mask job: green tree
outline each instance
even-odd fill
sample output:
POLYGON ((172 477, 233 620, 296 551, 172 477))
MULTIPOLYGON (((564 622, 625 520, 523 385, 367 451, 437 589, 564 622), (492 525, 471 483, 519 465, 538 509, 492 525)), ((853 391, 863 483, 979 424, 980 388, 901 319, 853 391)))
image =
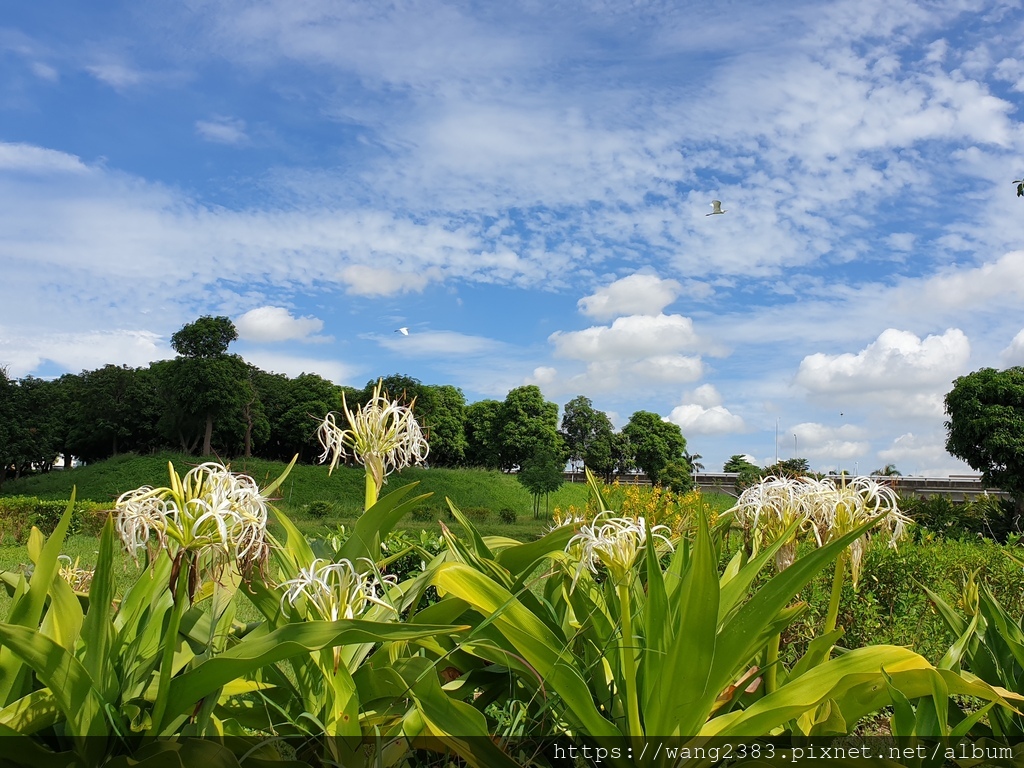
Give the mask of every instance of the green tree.
POLYGON ((500 431, 502 403, 496 400, 483 400, 469 405, 466 409, 465 433, 467 442, 466 461, 467 465, 491 469, 498 469, 500 465, 500 431))
POLYGON ((1024 511, 1024 367, 1013 367, 1002 371, 985 368, 955 379, 952 390, 945 396, 945 410, 949 417, 945 424, 947 432, 946 450, 982 474, 985 483, 1006 491, 1013 497, 1018 514, 1024 511))
POLYGON ((461 389, 451 385, 424 385, 421 389, 414 411, 426 435, 430 447, 429 462, 431 466, 444 467, 457 467, 465 464, 468 445, 466 433, 467 413, 465 397, 461 389))
POLYGON ((685 460, 675 460, 669 462, 664 468, 661 473, 660 480, 660 484, 671 489, 674 493, 684 493, 693 489, 695 485, 691 467, 685 460))
POLYGON ((896 464, 888 463, 883 468, 872 470, 871 475, 875 476, 896 477, 901 476, 901 472, 897 469, 896 464))
POLYGON ((178 438, 183 450, 194 451, 201 436, 202 442, 201 455, 212 455, 214 428, 219 425, 221 434, 234 442, 234 437, 245 432, 246 409, 252 409, 254 389, 249 379, 249 368, 241 358, 227 353, 228 344, 238 336, 229 318, 204 316, 185 326, 172 336, 171 344, 179 356, 162 369, 165 396, 172 411, 163 421, 166 431, 178 438), (234 424, 226 423, 233 418, 234 424))
POLYGON ((581 463, 597 474, 608 474, 613 469, 612 450, 612 440, 613 428, 605 412, 594 409, 590 398, 580 395, 568 402, 564 407, 561 428, 569 460, 575 465, 581 463))
POLYGON ((723 472, 732 473, 738 473, 737 484, 738 488, 742 490, 754 484, 759 481, 762 475, 762 471, 760 467, 747 459, 745 455, 738 454, 730 457, 723 467, 723 472))
POLYGON ((226 354, 230 343, 238 339, 238 333, 233 323, 227 316, 206 316, 199 318, 192 323, 185 325, 171 337, 171 346, 181 357, 194 358, 215 358, 226 354))
POLYGON ((629 421, 622 431, 627 437, 632 450, 634 464, 645 473, 652 484, 659 484, 663 472, 670 462, 682 461, 686 448, 686 442, 678 425, 665 421, 657 414, 646 411, 637 411, 631 416, 629 421))
POLYGON ((764 468, 762 471, 763 476, 790 477, 801 477, 809 475, 810 469, 808 460, 804 458, 792 458, 781 460, 777 463, 764 468))
POLYGON ((547 449, 554 455, 562 457, 564 465, 564 449, 562 439, 558 432, 558 405, 544 400, 541 390, 535 385, 527 385, 511 390, 502 404, 499 414, 500 426, 498 433, 500 467, 507 472, 519 466, 542 449, 547 449))
POLYGON ((148 370, 110 364, 101 368, 82 372, 75 383, 69 431, 69 452, 87 461, 101 460, 128 451, 143 451, 155 446, 158 441, 156 426, 160 413, 160 402, 155 380, 148 370))
POLYGON ((540 497, 545 496, 545 516, 549 514, 547 499, 550 493, 558 490, 564 482, 564 464, 549 446, 540 445, 532 456, 524 462, 516 476, 519 483, 523 485, 533 496, 533 511, 534 519, 540 519, 540 497))

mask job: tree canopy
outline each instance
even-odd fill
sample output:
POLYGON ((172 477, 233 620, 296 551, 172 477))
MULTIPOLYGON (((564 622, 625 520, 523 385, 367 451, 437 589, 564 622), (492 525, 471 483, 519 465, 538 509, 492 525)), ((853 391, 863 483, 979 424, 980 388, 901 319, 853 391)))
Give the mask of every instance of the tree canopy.
POLYGON ((950 454, 963 460, 975 470, 982 472, 984 482, 1002 489, 1013 495, 1019 511, 1024 505, 1024 367, 1014 367, 1001 371, 985 368, 955 379, 952 390, 945 396, 945 410, 949 417, 945 424, 947 432, 946 449, 950 454))
POLYGON ((628 440, 635 465, 647 475, 652 484, 660 482, 665 469, 672 461, 682 461, 686 448, 686 441, 679 426, 673 423, 664 421, 658 414, 646 411, 637 411, 631 416, 629 421, 622 431, 628 440))

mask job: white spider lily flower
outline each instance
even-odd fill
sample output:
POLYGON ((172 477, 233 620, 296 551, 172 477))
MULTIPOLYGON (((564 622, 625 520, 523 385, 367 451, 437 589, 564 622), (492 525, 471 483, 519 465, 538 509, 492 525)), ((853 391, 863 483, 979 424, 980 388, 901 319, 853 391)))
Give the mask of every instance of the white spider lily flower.
POLYGON ((196 466, 181 479, 169 464, 171 487, 158 488, 144 487, 121 494, 116 503, 116 529, 127 550, 137 560, 139 551, 149 546, 155 535, 157 550, 166 550, 173 559, 184 553, 191 553, 190 579, 198 561, 204 573, 216 573, 232 560, 243 570, 264 564, 269 548, 266 538, 268 513, 267 501, 252 478, 234 474, 222 465, 212 462, 196 466))
POLYGON ((359 618, 373 605, 378 605, 395 612, 394 608, 380 596, 379 592, 397 584, 397 577, 390 575, 378 578, 375 574, 360 573, 350 560, 344 559, 338 562, 317 558, 306 568, 301 568, 298 576, 280 584, 285 589, 282 599, 282 609, 286 602, 293 606, 303 597, 322 620, 332 621, 359 618))
POLYGON ((891 488, 868 477, 859 476, 845 481, 838 487, 828 480, 821 481, 831 487, 829 492, 822 493, 814 513, 814 532, 819 546, 843 535, 871 520, 875 520, 875 525, 849 546, 852 581, 855 589, 858 583, 863 555, 870 538, 881 534, 894 549, 898 541, 905 536, 907 525, 912 521, 899 511, 896 492, 891 488))
POLYGON ((825 488, 811 478, 792 478, 770 476, 744 490, 733 509, 751 538, 754 553, 776 542, 794 522, 798 523, 797 528, 782 545, 775 555, 776 572, 780 572, 791 565, 795 559, 797 546, 800 536, 813 527, 814 511, 825 488))
MULTIPOLYGON (((606 568, 616 586, 623 583, 630 574, 640 555, 647 546, 648 523, 644 517, 632 518, 614 517, 612 512, 604 512, 595 517, 591 524, 582 526, 579 532, 570 539, 565 551, 578 556, 578 566, 572 582, 573 588, 585 568, 596 574, 600 565, 606 568)), ((668 537, 669 529, 663 525, 650 526, 650 533, 657 543, 662 543, 670 550, 674 547, 668 537)))
MULTIPOLYGON (((347 429, 339 426, 336 412, 328 412, 318 431, 318 437, 324 449, 319 461, 324 462, 330 457, 330 472, 334 470, 340 460, 351 455, 364 467, 378 494, 390 472, 425 461, 429 451, 429 446, 415 417, 411 406, 405 406, 390 400, 382 392, 383 381, 379 380, 368 402, 355 411, 349 409, 343 395, 343 411, 348 424, 347 429)), ((372 501, 377 500, 374 493, 372 501)), ((368 507, 371 499, 368 495, 368 507)))

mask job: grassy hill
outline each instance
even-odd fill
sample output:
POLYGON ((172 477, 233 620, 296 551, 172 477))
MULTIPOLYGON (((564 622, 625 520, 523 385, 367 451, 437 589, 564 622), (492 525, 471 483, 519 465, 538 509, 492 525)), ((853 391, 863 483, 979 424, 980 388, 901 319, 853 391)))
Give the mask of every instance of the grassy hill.
MULTIPOLYGON (((68 499, 74 486, 78 498, 110 504, 123 492, 145 485, 165 487, 168 483, 168 460, 182 474, 201 460, 185 454, 162 453, 144 456, 127 454, 88 466, 7 481, 0 490, 0 496, 26 495, 46 499, 68 499)), ((503 508, 512 508, 521 517, 532 516, 532 498, 513 476, 493 471, 474 469, 428 469, 410 468, 399 474, 392 475, 381 493, 418 480, 421 492, 434 494, 427 504, 442 506, 447 495, 459 508, 482 507, 496 512, 503 508)), ((341 517, 354 517, 360 513, 364 492, 364 472, 362 467, 338 467, 330 476, 325 466, 296 465, 279 491, 279 505, 287 511, 299 511, 315 500, 332 502, 341 517)), ((236 459, 229 464, 232 470, 250 475, 263 487, 278 477, 287 465, 258 459, 236 459)), ((587 488, 582 484, 566 484, 550 498, 551 507, 585 504, 587 488)))

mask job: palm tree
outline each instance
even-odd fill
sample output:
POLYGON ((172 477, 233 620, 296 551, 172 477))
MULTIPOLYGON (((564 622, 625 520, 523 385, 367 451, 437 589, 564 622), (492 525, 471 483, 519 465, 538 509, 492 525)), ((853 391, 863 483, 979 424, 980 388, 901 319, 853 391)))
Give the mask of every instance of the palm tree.
POLYGON ((700 454, 689 454, 684 451, 683 457, 690 467, 693 474, 695 474, 704 470, 704 465, 699 461, 703 456, 700 454))
POLYGON ((895 464, 890 463, 883 466, 885 468, 873 470, 871 474, 875 476, 897 477, 901 476, 901 472, 897 469, 895 464))

